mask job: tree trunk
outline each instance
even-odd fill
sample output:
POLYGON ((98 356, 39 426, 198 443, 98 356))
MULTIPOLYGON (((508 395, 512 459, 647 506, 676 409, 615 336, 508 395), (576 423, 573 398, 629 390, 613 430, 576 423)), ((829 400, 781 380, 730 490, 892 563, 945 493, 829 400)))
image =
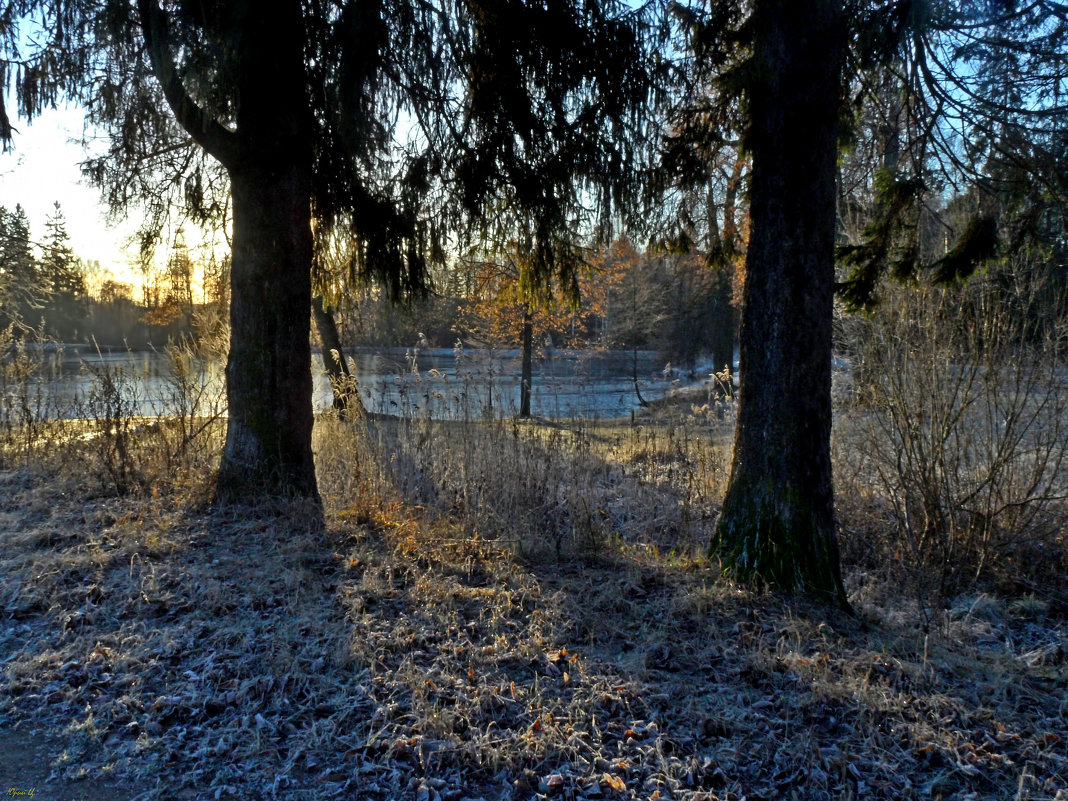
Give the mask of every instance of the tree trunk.
POLYGON ((278 489, 317 499, 311 444, 312 416, 312 382, 309 338, 311 294, 310 276, 311 242, 309 193, 298 189, 304 182, 295 170, 284 176, 273 170, 256 170, 231 174, 233 205, 233 248, 230 352, 227 367, 228 429, 218 482, 218 494, 222 500, 260 489, 278 489))
POLYGON ((735 160, 730 177, 727 181, 724 197, 722 235, 714 200, 714 182, 710 181, 708 192, 709 251, 714 257, 714 273, 710 279, 712 283, 712 330, 708 339, 710 347, 714 371, 719 372, 726 367, 734 373, 734 345, 737 332, 737 314, 733 301, 733 260, 739 246, 737 227, 735 221, 737 192, 740 184, 744 161, 739 154, 735 160))
POLYGON ((639 348, 635 344, 632 349, 632 374, 633 384, 637 398, 641 407, 648 407, 649 405, 640 392, 637 353, 639 348))
POLYGON ((841 578, 835 528, 830 450, 831 406, 832 309, 834 280, 835 184, 844 38, 841 0, 796 3, 791 0, 762 0, 756 3, 753 22, 755 37, 749 144, 753 159, 750 199, 751 231, 740 336, 742 385, 731 477, 714 540, 728 570, 742 580, 752 579, 790 590, 801 590, 847 606, 841 578))
POLYGON ((728 265, 717 268, 711 279, 713 286, 712 318, 710 322, 712 329, 709 339, 714 371, 722 371, 726 365, 733 372, 734 343, 736 330, 736 315, 732 300, 732 289, 728 265))
POLYGON ((327 375, 330 381, 333 397, 333 407, 343 417, 349 413, 362 411, 362 401, 352 379, 343 350, 333 312, 333 307, 326 306, 323 296, 315 296, 312 302, 312 314, 320 337, 322 357, 327 375))
POLYGON ((300 495, 319 502, 311 445, 313 423, 310 330, 312 241, 311 220, 311 122, 306 93, 301 31, 303 27, 300 2, 273 5, 269 14, 250 0, 245 0, 234 13, 239 27, 237 147, 228 164, 233 204, 231 347, 227 366, 228 428, 217 484, 217 497, 225 501, 258 491, 300 495))
POLYGON ((216 499, 223 503, 259 493, 299 495, 319 502, 311 447, 312 415, 311 353, 309 341, 313 242, 311 228, 313 129, 304 59, 304 20, 301 0, 272 3, 267 14, 263 4, 249 0, 233 0, 227 5, 236 67, 235 128, 222 125, 216 115, 198 105, 175 63, 168 14, 155 0, 136 0, 147 56, 172 112, 190 136, 225 167, 230 177, 233 220, 231 284, 231 343, 227 369, 228 426, 216 487, 216 499))
POLYGON ((523 324, 521 332, 522 364, 520 410, 519 417, 524 418, 530 418, 531 412, 533 329, 533 315, 529 307, 524 310, 523 324))

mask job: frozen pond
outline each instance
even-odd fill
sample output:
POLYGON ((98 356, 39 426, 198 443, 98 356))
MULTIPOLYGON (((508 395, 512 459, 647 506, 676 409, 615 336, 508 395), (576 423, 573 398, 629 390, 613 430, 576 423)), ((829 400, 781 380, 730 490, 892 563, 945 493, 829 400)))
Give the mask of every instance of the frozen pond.
MULTIPOLYGON (((457 418, 514 416, 520 410, 521 356, 519 351, 469 350, 459 354, 450 349, 392 350, 355 349, 349 355, 356 368, 362 400, 369 411, 418 417, 457 418)), ((639 403, 633 380, 635 357, 637 361, 638 386, 643 398, 650 400, 666 395, 672 382, 653 352, 593 351, 554 350, 534 362, 530 411, 535 415, 554 418, 627 416, 639 403)), ((316 394, 320 403, 329 402, 328 385, 322 380, 316 394)))
MULTIPOLYGON (((369 411, 402 416, 447 419, 512 416, 519 412, 521 361, 519 350, 386 349, 356 348, 348 351, 364 405, 369 411)), ((86 416, 87 409, 103 402, 108 382, 113 381, 125 403, 124 414, 151 416, 172 414, 192 399, 165 353, 152 351, 99 352, 79 345, 32 354, 36 369, 25 383, 13 377, 9 353, 0 374, 0 418, 11 419, 23 405, 37 418, 86 416)), ((553 418, 626 416, 639 405, 633 378, 636 361, 639 391, 647 401, 664 396, 670 389, 672 376, 651 352, 553 350, 534 361, 531 414, 553 418)), ((200 406, 193 414, 203 414, 220 405, 224 396, 223 365, 199 360, 188 365, 190 385, 206 388, 196 399, 200 406)), ((333 397, 318 354, 313 353, 314 403, 316 410, 328 408, 333 397)))

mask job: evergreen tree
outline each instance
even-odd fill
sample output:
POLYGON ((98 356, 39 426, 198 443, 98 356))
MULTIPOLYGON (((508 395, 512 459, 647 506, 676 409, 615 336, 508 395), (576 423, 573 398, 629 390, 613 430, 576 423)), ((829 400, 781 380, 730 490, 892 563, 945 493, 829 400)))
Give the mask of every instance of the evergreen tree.
POLYGON ((20 204, 12 212, 0 206, 0 314, 4 315, 0 323, 5 326, 14 324, 17 329, 34 328, 40 326, 47 290, 43 282, 41 269, 33 252, 28 217, 20 204))
POLYGON ((425 289, 428 265, 443 258, 448 237, 478 232, 497 238, 501 209, 514 211, 540 281, 559 273, 567 282, 580 261, 567 243, 607 219, 618 201, 630 198, 637 183, 628 165, 640 134, 633 110, 649 99, 641 15, 614 0, 432 3, 416 5, 398 0, 287 0, 269 7, 247 0, 180 0, 162 5, 156 0, 72 0, 32 3, 45 17, 46 43, 70 92, 87 105, 92 122, 111 132, 111 149, 87 168, 116 209, 134 200, 164 211, 176 200, 196 219, 210 219, 227 207, 232 215, 231 346, 227 369, 228 431, 218 478, 218 497, 241 497, 249 487, 271 487, 317 499, 311 444, 310 312, 311 274, 319 245, 340 229, 359 243, 350 273, 378 280, 396 297, 425 289))
MULTIPOLYGON (((674 6, 689 31, 688 85, 694 90, 677 115, 675 142, 687 158, 676 159, 674 177, 700 184, 708 180, 707 155, 737 131, 753 165, 749 181, 750 236, 746 259, 740 340, 742 385, 732 472, 713 546, 734 575, 845 602, 835 534, 830 452, 830 386, 832 305, 835 288, 836 174, 841 145, 851 139, 853 100, 875 103, 888 76, 893 87, 883 110, 885 173, 881 211, 860 245, 841 253, 853 270, 840 289, 858 306, 867 302, 881 273, 916 274, 921 253, 912 243, 922 232, 915 213, 937 174, 948 183, 969 178, 969 144, 980 134, 994 134, 1006 118, 1055 138, 1064 135, 1063 81, 1068 74, 1063 9, 1056 3, 1011 4, 976 2, 917 3, 910 0, 821 0, 809 3, 725 0, 717 3, 674 6), (1020 78, 1015 95, 997 91, 1007 73, 1020 78)), ((978 201, 971 222, 958 233, 958 243, 933 266, 935 276, 948 281, 964 276, 997 248, 996 223, 978 201)), ((986 152, 1007 152, 988 136, 986 152)))
POLYGON ((88 310, 88 301, 85 283, 84 266, 71 247, 65 219, 60 203, 56 202, 51 215, 46 219, 45 226, 46 237, 42 245, 43 256, 40 261, 40 272, 46 294, 44 314, 48 334, 63 342, 74 342, 84 337, 88 310))
POLYGON ((70 22, 69 13, 61 0, 8 0, 0 13, 0 146, 5 152, 12 147, 14 134, 18 131, 12 122, 7 103, 12 97, 16 101, 14 116, 30 121, 46 107, 55 107, 66 76, 54 46, 62 35, 62 25, 70 22), (39 21, 45 19, 45 30, 39 30, 39 21))

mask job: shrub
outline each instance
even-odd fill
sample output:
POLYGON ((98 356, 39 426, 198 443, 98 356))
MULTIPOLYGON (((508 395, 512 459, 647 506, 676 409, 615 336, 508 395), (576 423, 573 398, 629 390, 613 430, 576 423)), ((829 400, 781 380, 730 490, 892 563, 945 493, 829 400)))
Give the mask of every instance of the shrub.
POLYGON ((852 321, 848 342, 855 362, 851 402, 837 425, 838 483, 846 516, 854 515, 845 528, 859 531, 856 500, 892 527, 894 535, 884 556, 894 556, 930 589, 942 595, 960 590, 996 567, 998 576, 1021 582, 1044 565, 1064 559, 1063 523, 1068 495, 1066 452, 1068 390, 1063 362, 1066 329, 1062 309, 1051 308, 1039 282, 1021 280, 1010 285, 994 276, 983 276, 964 287, 891 289, 875 316, 852 321))
MULTIPOLYGON (((458 524, 467 536, 492 538, 527 556, 587 555, 607 547, 623 546, 703 553, 721 500, 729 460, 728 423, 709 423, 707 417, 686 415, 682 421, 673 409, 635 423, 623 421, 486 419, 436 420, 426 417, 385 417, 373 414, 349 424, 327 414, 318 422, 316 449, 320 488, 333 512, 372 520, 392 504, 412 506, 458 524)), ((675 404, 688 409, 691 401, 675 404)))
POLYGON ((0 330, 0 466, 25 464, 48 452, 61 433, 55 421, 63 417, 63 405, 68 399, 48 389, 57 376, 63 357, 63 345, 48 340, 42 332, 12 325, 0 330))

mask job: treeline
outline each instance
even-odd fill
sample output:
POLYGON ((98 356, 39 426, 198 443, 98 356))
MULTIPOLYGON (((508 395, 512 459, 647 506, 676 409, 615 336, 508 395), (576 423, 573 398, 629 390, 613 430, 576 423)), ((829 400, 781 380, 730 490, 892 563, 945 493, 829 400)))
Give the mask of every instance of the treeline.
POLYGON ((20 330, 36 329, 49 338, 66 342, 86 341, 90 308, 86 284, 86 264, 74 254, 70 244, 61 207, 56 202, 53 213, 46 219, 44 239, 38 244, 32 240, 28 218, 20 204, 12 212, 0 206, 0 324, 20 330))
MULTIPOLYGON (((738 275, 733 265, 711 270, 704 255, 643 252, 624 239, 590 256, 590 268, 580 276, 577 298, 568 299, 562 291, 532 305, 520 287, 521 263, 460 257, 435 276, 433 293, 409 304, 394 304, 375 288, 363 287, 338 300, 341 335, 346 346, 406 347, 422 344, 451 348, 458 339, 468 347, 514 348, 521 345, 524 323, 529 318, 536 347, 655 349, 665 359, 690 370, 701 355, 713 355, 717 364, 731 362, 737 323, 738 275)), ((199 309, 228 307, 229 259, 211 255, 197 260, 179 235, 163 267, 144 270, 141 285, 98 276, 99 268, 79 257, 72 248, 62 208, 58 202, 45 222, 43 239, 35 239, 24 207, 0 208, 0 324, 22 338, 29 336, 64 343, 137 348, 162 345, 196 334, 199 309)))
POLYGON ((14 339, 135 348, 161 346, 196 334, 202 308, 225 308, 228 303, 229 281, 229 259, 210 258, 198 265, 179 238, 163 269, 145 269, 141 287, 111 278, 99 279, 99 267, 77 256, 71 245, 62 208, 57 201, 45 222, 43 239, 34 239, 25 209, 19 204, 12 211, 0 206, 0 329, 9 329, 14 339), (194 288, 198 274, 202 288, 198 294, 194 288))
POLYGON ((717 365, 731 362, 737 325, 737 295, 739 276, 732 265, 722 269, 710 267, 703 253, 682 255, 641 251, 624 239, 591 256, 589 269, 580 276, 577 304, 559 292, 532 304, 521 289, 521 263, 458 258, 450 270, 437 276, 433 295, 406 305, 393 304, 375 288, 364 288, 340 301, 339 324, 345 344, 406 348, 419 344, 451 348, 458 340, 467 347, 518 348, 522 344, 524 326, 529 323, 535 350, 548 347, 633 349, 652 350, 684 369, 692 369, 699 357, 711 356, 717 365))

